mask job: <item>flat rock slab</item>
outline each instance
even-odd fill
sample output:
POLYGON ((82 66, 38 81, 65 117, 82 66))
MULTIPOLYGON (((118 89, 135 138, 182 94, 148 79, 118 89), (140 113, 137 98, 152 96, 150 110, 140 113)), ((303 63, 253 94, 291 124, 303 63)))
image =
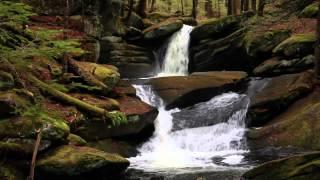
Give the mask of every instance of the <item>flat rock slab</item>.
POLYGON ((314 75, 312 71, 307 71, 303 73, 284 75, 272 78, 268 85, 260 92, 255 95, 250 106, 248 113, 250 120, 249 126, 258 127, 263 125, 267 123, 274 117, 282 112, 286 109, 293 103, 304 96, 311 92, 313 88, 313 79, 314 75))
POLYGON ((220 93, 239 89, 239 84, 245 81, 248 75, 244 72, 236 71, 225 72, 219 71, 221 72, 208 72, 194 73, 189 76, 184 76, 162 77, 150 79, 144 84, 148 85, 152 85, 153 89, 163 100, 165 104, 167 109, 169 109, 177 107, 181 108, 190 106, 200 102, 206 101, 210 99, 214 96, 220 93))
POLYGON ((319 169, 320 161, 320 152, 312 152, 304 154, 297 155, 282 159, 271 161, 261 165, 247 172, 243 176, 244 178, 250 180, 256 180, 277 179, 296 179, 296 180, 300 179, 304 179, 313 180, 320 179, 320 173, 319 169))

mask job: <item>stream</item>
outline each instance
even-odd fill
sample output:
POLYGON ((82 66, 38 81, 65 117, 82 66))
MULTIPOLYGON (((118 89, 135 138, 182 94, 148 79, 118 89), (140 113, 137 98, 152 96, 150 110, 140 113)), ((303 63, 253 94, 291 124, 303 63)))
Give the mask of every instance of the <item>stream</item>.
MULTIPOLYGON (((124 179, 131 180, 154 180, 158 179, 169 180, 196 180, 212 179, 223 180, 240 179, 243 173, 257 164, 264 161, 263 156, 267 160, 272 159, 280 154, 274 153, 280 150, 269 149, 262 152, 250 152, 245 138, 246 126, 246 116, 250 101, 250 97, 261 88, 268 83, 268 79, 253 79, 249 84, 246 92, 242 93, 234 92, 226 92, 216 96, 206 102, 199 103, 184 109, 177 109, 166 110, 162 100, 152 89, 151 85, 135 85, 138 96, 145 102, 153 106, 158 108, 159 114, 155 122, 155 131, 152 137, 138 148, 139 154, 135 157, 128 158, 131 164, 124 179), (269 156, 264 156, 267 154, 272 154, 269 156)), ((190 37, 191 26, 184 25, 181 30, 172 35, 167 44, 165 54, 157 54, 162 60, 158 71, 156 77, 172 76, 188 76, 189 51, 188 53, 190 37)))

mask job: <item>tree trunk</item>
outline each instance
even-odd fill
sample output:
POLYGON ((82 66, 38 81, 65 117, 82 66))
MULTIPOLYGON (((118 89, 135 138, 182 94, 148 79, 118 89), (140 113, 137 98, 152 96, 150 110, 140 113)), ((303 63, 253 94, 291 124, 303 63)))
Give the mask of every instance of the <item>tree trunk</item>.
POLYGON ((232 6, 232 14, 235 15, 239 15, 241 12, 241 0, 233 0, 232 3, 233 1, 232 6))
POLYGON ((147 0, 139 0, 138 4, 136 8, 136 13, 143 18, 145 18, 147 16, 146 13, 146 6, 147 0))
POLYGON ((263 16, 264 12, 264 8, 266 3, 265 0, 259 0, 258 9, 258 16, 263 16))
POLYGON ((181 7, 182 15, 184 15, 184 5, 183 0, 181 0, 181 7))
POLYGON ((227 2, 227 13, 228 15, 232 15, 232 8, 233 0, 227 0, 228 4, 227 2))
POLYGON ((206 17, 210 17, 208 18, 213 17, 212 2, 212 0, 206 0, 205 3, 205 5, 206 17))
POLYGON ((129 21, 130 18, 132 13, 133 9, 134 0, 128 0, 129 2, 128 1, 129 5, 129 8, 128 13, 126 19, 126 21, 129 21))
POLYGON ((192 18, 193 16, 196 20, 197 14, 197 12, 198 0, 193 0, 192 3, 193 1, 192 8, 192 18))
POLYGON ((151 3, 151 7, 150 12, 153 12, 155 8, 155 6, 156 0, 152 0, 151 3))
POLYGON ((257 9, 256 5, 257 7, 256 0, 252 0, 251 4, 252 8, 251 6, 253 12, 256 13, 257 9))
POLYGON ((243 7, 244 5, 243 10, 245 12, 249 10, 249 0, 244 0, 244 1, 243 7))
MULTIPOLYGON (((317 24, 317 32, 316 30, 317 41, 315 51, 316 62, 315 63, 315 72, 316 78, 319 82, 320 78, 320 11, 318 11, 317 24)), ((320 9, 320 5, 319 3, 319 7, 320 9)))

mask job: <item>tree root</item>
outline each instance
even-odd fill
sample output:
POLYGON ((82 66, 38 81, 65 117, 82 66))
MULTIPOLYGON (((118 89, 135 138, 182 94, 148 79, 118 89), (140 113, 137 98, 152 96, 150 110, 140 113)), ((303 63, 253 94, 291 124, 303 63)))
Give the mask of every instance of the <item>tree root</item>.
POLYGON ((111 121, 111 122, 114 126, 123 124, 127 123, 127 119, 125 115, 121 112, 116 111, 110 112, 106 111, 106 110, 87 103, 71 96, 55 89, 38 79, 32 75, 28 75, 29 80, 38 88, 43 92, 48 94, 61 101, 70 105, 72 105, 90 114, 96 116, 104 118, 102 119, 107 119, 111 121))

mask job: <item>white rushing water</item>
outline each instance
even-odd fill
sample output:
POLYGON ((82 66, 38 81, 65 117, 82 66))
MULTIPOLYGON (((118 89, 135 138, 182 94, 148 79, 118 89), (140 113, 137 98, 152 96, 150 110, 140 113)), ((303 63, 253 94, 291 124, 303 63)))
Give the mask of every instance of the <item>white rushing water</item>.
POLYGON ((189 53, 189 49, 190 35, 189 35, 193 28, 192 26, 184 25, 183 26, 180 30, 175 33, 170 37, 169 42, 162 64, 160 73, 156 76, 179 76, 188 75, 189 53))
MULTIPOLYGON (((208 112, 209 119, 221 118, 218 113, 223 113, 223 109, 228 110, 233 105, 234 110, 226 120, 217 120, 218 124, 202 127, 190 127, 182 129, 173 132, 173 113, 180 113, 180 109, 165 110, 165 106, 161 98, 152 91, 152 87, 144 85, 136 85, 137 95, 145 102, 158 108, 159 114, 155 122, 155 131, 153 137, 139 148, 140 154, 136 157, 130 158, 131 168, 147 171, 169 171, 175 169, 212 167, 217 168, 222 166, 215 163, 214 158, 220 158, 221 164, 234 165, 240 164, 243 158, 243 153, 247 152, 243 137, 245 130, 245 119, 249 102, 249 98, 244 95, 231 92, 222 94, 215 97, 206 103, 199 103, 195 109, 206 109, 208 112)), ((163 62, 162 70, 157 76, 168 76, 177 75, 181 76, 188 75, 188 66, 189 60, 188 55, 189 37, 192 27, 184 25, 183 28, 172 36, 163 62)), ((197 119, 192 120, 197 122, 197 119)))

